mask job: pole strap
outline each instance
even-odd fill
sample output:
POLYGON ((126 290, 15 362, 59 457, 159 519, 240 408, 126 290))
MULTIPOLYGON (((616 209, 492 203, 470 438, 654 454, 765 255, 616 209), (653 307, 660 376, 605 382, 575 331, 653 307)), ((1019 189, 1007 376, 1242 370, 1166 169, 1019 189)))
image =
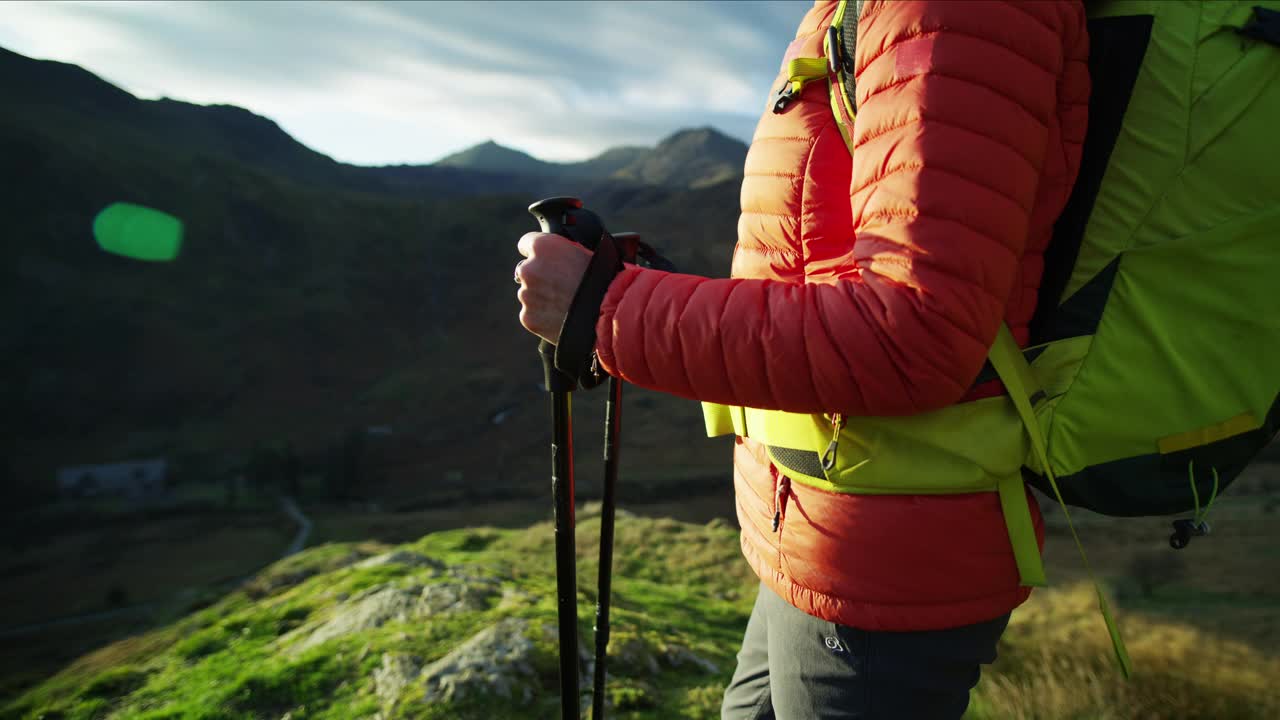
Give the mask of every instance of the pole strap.
POLYGON ((568 376, 574 378, 586 388, 596 387, 603 378, 593 376, 591 369, 596 339, 595 325, 609 286, 624 267, 621 253, 614 238, 605 232, 599 240, 569 307, 557 340, 555 354, 555 368, 568 376))

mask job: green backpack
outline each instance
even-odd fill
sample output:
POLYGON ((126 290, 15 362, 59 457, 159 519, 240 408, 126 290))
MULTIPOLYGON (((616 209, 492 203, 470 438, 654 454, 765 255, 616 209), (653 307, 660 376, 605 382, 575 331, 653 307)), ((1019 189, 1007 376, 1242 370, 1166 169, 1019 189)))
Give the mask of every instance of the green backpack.
POLYGON ((1276 434, 1280 417, 1280 296, 1272 293, 1280 276, 1280 156, 1273 149, 1280 117, 1280 0, 1240 3, 1116 0, 1088 4, 1092 85, 1089 126, 1079 177, 1049 245, 1030 347, 1020 351, 1004 330, 979 381, 998 375, 1006 384, 1031 435, 1033 451, 1027 462, 1027 482, 1067 503, 1117 517, 1192 512, 1195 518, 1177 522, 1170 542, 1176 549, 1209 529, 1203 518, 1214 499, 1276 434))
MULTIPOLYGON (((1078 178, 1048 248, 1029 348, 1021 349, 1003 326, 975 384, 1001 379, 1030 438, 1023 479, 1060 502, 1090 577, 1094 576, 1066 509, 1068 504, 1115 516, 1146 516, 1193 512, 1193 518, 1177 520, 1169 543, 1178 549, 1209 530, 1205 517, 1214 500, 1276 434, 1280 424, 1280 294, 1271 292, 1280 279, 1280 154, 1273 149, 1280 118, 1280 0, 1241 3, 1188 0, 1087 0, 1091 85, 1088 128, 1078 178)), ((861 3, 841 1, 825 45, 827 59, 791 61, 790 82, 777 94, 778 110, 806 83, 827 78, 836 122, 849 143, 856 95, 852 61, 861 3)), ((1128 676, 1131 664, 1101 589, 1098 599, 1122 669, 1128 676)), ((1015 548, 1032 531, 1005 508, 1015 548)), ((787 424, 794 447, 804 447, 805 421, 787 424)))

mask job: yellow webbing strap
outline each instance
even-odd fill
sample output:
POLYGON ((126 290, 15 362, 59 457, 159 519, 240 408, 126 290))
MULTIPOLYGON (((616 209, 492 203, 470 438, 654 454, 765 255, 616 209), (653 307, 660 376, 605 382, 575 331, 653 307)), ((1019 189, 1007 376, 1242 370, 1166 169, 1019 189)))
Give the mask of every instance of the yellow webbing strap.
POLYGON ((1039 387, 1030 367, 1007 326, 1002 324, 989 355, 991 363, 1004 384, 1027 431, 1035 454, 1063 512, 1087 573, 1095 588, 1100 608, 1122 672, 1127 679, 1132 675, 1132 665, 1119 630, 1110 610, 1109 605, 1089 561, 1056 482, 1056 478, 1048 458, 1046 439, 1037 419, 1030 400, 1039 387))
POLYGON ((731 414, 734 408, 730 406, 702 401, 703 416, 707 437, 717 437, 734 433, 731 414))
POLYGON ((816 438, 830 436, 830 422, 820 415, 795 413, 723 405, 703 402, 704 421, 709 438, 731 434, 751 439, 763 445, 804 450, 815 449, 816 438))
MULTIPOLYGON (((829 95, 833 114, 839 131, 849 151, 854 152, 852 129, 855 113, 844 87, 843 65, 839 64, 840 69, 836 70, 835 77, 830 79, 829 95)), ((848 4, 847 0, 841 0, 838 6, 832 22, 832 27, 843 29, 843 18, 848 4)), ((828 59, 836 56, 842 49, 830 46, 831 34, 824 41, 824 53, 828 59)), ((831 62, 829 69, 838 65, 831 62)))
POLYGON ((1020 475, 1011 475, 998 481, 997 489, 1022 586, 1042 587, 1046 585, 1046 577, 1030 511, 1024 483, 1020 475))
POLYGON ((1231 437, 1258 429, 1263 424, 1253 412, 1248 411, 1227 420, 1190 431, 1164 437, 1157 439, 1157 447, 1160 454, 1169 454, 1205 445, 1231 437))
POLYGON ((799 92, 805 83, 815 80, 828 78, 828 61, 824 58, 795 58, 788 63, 788 78, 791 83, 793 92, 799 92))
POLYGON ((731 434, 745 437, 749 437, 746 431, 746 422, 745 411, 744 407, 723 405, 714 403, 703 402, 704 421, 708 438, 731 434))

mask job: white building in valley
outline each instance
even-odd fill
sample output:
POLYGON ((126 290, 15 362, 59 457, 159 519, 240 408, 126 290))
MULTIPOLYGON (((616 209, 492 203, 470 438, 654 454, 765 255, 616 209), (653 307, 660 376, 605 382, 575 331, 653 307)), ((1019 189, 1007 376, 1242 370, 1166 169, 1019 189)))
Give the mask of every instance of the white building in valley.
POLYGON ((159 499, 167 494, 167 462, 163 459, 148 459, 120 463, 72 466, 59 469, 56 475, 58 493, 62 498, 120 497, 135 500, 159 499))

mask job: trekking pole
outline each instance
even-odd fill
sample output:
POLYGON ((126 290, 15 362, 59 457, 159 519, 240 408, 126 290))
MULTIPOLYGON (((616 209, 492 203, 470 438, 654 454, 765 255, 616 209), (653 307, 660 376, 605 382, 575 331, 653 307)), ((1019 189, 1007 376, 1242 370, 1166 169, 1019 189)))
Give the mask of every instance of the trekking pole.
MULTIPOLYGON (((611 588, 613 546, 616 508, 616 491, 621 445, 621 420, 622 382, 619 378, 610 376, 607 402, 604 441, 604 474, 602 494, 601 523, 595 632, 595 645, 592 720, 603 720, 604 716, 607 652, 609 637, 609 616, 611 588)), ((635 262, 639 235, 635 233, 619 233, 613 236, 619 247, 624 262, 635 262)))
POLYGON ((554 527, 558 606, 558 621, 562 716, 566 720, 579 720, 578 701, 579 686, 575 530, 574 472, 572 440, 572 381, 554 369, 554 347, 542 340, 540 347, 548 390, 551 394, 553 427, 552 454, 552 489, 554 508, 554 527))
POLYGON ((616 376, 609 379, 609 393, 606 405, 606 419, 604 445, 604 461, 605 469, 602 494, 601 522, 595 627, 595 645, 591 720, 604 720, 607 650, 609 639, 609 616, 616 498, 615 494, 620 444, 620 417, 622 390, 622 383, 616 376))
MULTIPOLYGON (((579 720, 579 687, 574 499, 574 470, 572 440, 572 391, 576 389, 577 379, 559 371, 555 365, 555 346, 543 339, 538 347, 544 370, 545 386, 551 397, 553 430, 552 453, 552 489, 554 504, 554 527, 558 606, 559 658, 562 716, 563 720, 579 720)), ((560 235, 592 249, 603 235, 603 228, 594 214, 583 210, 581 201, 575 198, 556 197, 540 201, 528 207, 544 232, 560 235)))
MULTIPOLYGON (((579 711, 577 652, 577 607, 571 395, 580 382, 589 389, 599 384, 600 374, 594 364, 590 369, 578 364, 593 354, 588 341, 584 343, 581 324, 593 325, 594 315, 575 315, 572 305, 559 338, 567 353, 568 373, 556 366, 557 347, 543 340, 539 346, 547 389, 552 395, 553 436, 552 453, 552 480, 554 500, 562 710, 563 720, 577 720, 579 711)), ((584 209, 580 200, 570 197, 555 197, 536 202, 528 208, 545 232, 556 234, 578 243, 595 253, 577 293, 602 298, 614 273, 639 256, 652 268, 674 273, 675 267, 633 232, 609 236, 596 214, 584 209)), ((595 633, 596 637, 593 694, 593 720, 602 720, 607 657, 617 479, 621 440, 621 380, 612 376, 607 404, 604 458, 605 466, 601 515, 601 534, 595 633)))

